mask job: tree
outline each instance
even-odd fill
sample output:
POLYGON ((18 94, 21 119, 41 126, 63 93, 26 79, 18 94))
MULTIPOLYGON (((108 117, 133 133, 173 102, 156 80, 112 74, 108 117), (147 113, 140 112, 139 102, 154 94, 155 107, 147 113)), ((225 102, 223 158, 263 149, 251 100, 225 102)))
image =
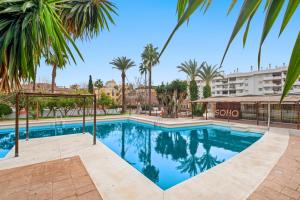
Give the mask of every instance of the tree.
POLYGON ((80 89, 80 85, 76 84, 72 84, 74 85, 70 85, 70 89, 72 89, 76 91, 80 89))
POLYGON ((147 73, 148 69, 147 66, 146 66, 142 63, 141 65, 140 63, 139 70, 140 74, 143 76, 144 74, 144 85, 146 88, 147 82, 147 73))
POLYGON ((100 105, 105 115, 107 114, 105 107, 106 108, 112 106, 114 103, 113 99, 110 96, 106 95, 103 91, 103 94, 102 92, 100 98, 98 98, 98 105, 100 105))
POLYGON ((62 116, 67 116, 70 110, 74 109, 76 106, 75 101, 77 100, 70 98, 59 98, 58 101, 58 108, 61 113, 62 116))
POLYGON ((100 95, 100 90, 103 86, 103 83, 101 79, 97 79, 99 80, 96 80, 94 84, 95 86, 98 90, 98 99, 100 95))
POLYGON ((124 57, 120 57, 113 59, 113 61, 109 63, 115 67, 112 67, 118 70, 121 71, 122 85, 122 113, 125 113, 125 105, 126 101, 125 92, 125 85, 126 71, 134 66, 135 66, 135 64, 131 59, 124 57))
POLYGON ((109 23, 115 24, 111 14, 117 14, 115 10, 116 10, 116 6, 111 2, 107 0, 71 0, 64 3, 65 6, 60 14, 64 25, 69 33, 75 38, 79 37, 82 39, 86 38, 90 39, 98 35, 101 31, 106 29, 109 30, 109 23))
MULTIPOLYGON (((178 68, 180 72, 184 72, 188 77, 189 81, 189 86, 190 100, 193 101, 197 100, 198 98, 198 87, 195 79, 197 78, 195 77, 199 77, 200 72, 201 68, 195 60, 189 60, 188 62, 186 61, 180 64, 177 68, 178 68)), ((195 111, 194 106, 192 103, 192 110, 193 114, 195 111)))
POLYGON ((206 98, 210 97, 211 95, 211 89, 210 85, 205 85, 203 88, 203 97, 206 98))
POLYGON ((59 62, 58 57, 57 57, 53 54, 50 52, 49 52, 45 60, 45 61, 48 65, 52 65, 52 76, 51 89, 51 93, 54 93, 54 88, 56 84, 55 82, 57 69, 58 68, 62 69, 66 64, 67 60, 66 62, 66 56, 62 56, 65 58, 61 61, 63 62, 59 62))
MULTIPOLYGON (((145 93, 146 95, 147 93, 147 86, 146 88, 147 84, 147 74, 148 70, 147 66, 145 66, 142 62, 139 67, 139 71, 142 76, 144 75, 144 84, 145 93)), ((145 94, 144 98, 145 98, 145 102, 146 102, 146 98, 147 98, 145 94)))
POLYGON ((0 103, 0 118, 1 118, 6 115, 8 115, 12 113, 12 110, 10 106, 6 104, 0 103))
POLYGON ((210 85, 213 79, 220 77, 223 77, 222 73, 220 70, 220 66, 219 68, 216 64, 215 66, 209 65, 205 62, 203 64, 202 62, 201 69, 199 75, 200 79, 205 82, 205 86, 203 90, 203 96, 206 98, 210 96, 211 96, 211 89, 210 85))
POLYGON ((152 107, 151 102, 152 79, 152 67, 159 63, 159 57, 158 48, 153 46, 152 44, 147 44, 149 45, 146 45, 143 52, 141 56, 142 58, 142 65, 143 65, 147 68, 149 73, 148 82, 148 97, 149 111, 149 115, 151 115, 151 111, 152 107))
MULTIPOLYGON (((247 24, 244 34, 243 41, 243 45, 245 46, 248 34, 253 16, 257 13, 258 8, 263 4, 263 0, 244 0, 237 20, 224 53, 221 63, 221 67, 226 55, 229 48, 236 36, 241 30, 244 25, 247 24)), ((188 21, 194 12, 199 8, 205 7, 204 12, 209 8, 212 2, 211 0, 200 0, 202 1, 194 0, 189 1, 183 0, 178 0, 177 7, 178 20, 177 24, 171 33, 164 46, 160 54, 160 57, 176 32, 184 23, 188 21)), ((258 56, 258 68, 260 68, 260 64, 261 56, 262 46, 273 26, 278 19, 279 14, 284 8, 283 6, 285 2, 284 0, 267 0, 264 6, 266 13, 262 34, 260 41, 258 56)), ((300 58, 299 54, 300 44, 300 33, 299 33, 295 42, 293 50, 290 58, 289 65, 284 88, 281 99, 281 102, 285 96, 286 96, 293 85, 298 79, 300 74, 300 58)), ((291 19, 295 16, 295 12, 299 5, 300 1, 289 0, 283 19, 280 30, 279 37, 283 33, 291 19)), ((238 1, 236 0, 232 0, 229 8, 227 14, 229 14, 238 1)))
POLYGON ((94 92, 94 87, 92 79, 92 77, 93 76, 89 75, 88 89, 88 92, 91 94, 95 93, 94 92))
POLYGON ((184 99, 186 99, 187 95, 187 83, 184 81, 176 80, 172 82, 170 83, 172 84, 162 84, 156 87, 157 97, 159 104, 164 107, 164 111, 163 116, 166 117, 177 117, 177 112, 181 105, 184 99))
POLYGON ((57 66, 62 66, 66 55, 68 62, 70 57, 76 63, 73 53, 71 49, 75 50, 81 59, 83 58, 70 35, 75 38, 80 37, 86 37, 90 38, 95 35, 105 28, 108 28, 108 22, 113 22, 111 14, 115 12, 115 6, 108 1, 74 0, 64 0, 60 1, 44 0, 40 1, 34 0, 12 0, 8 1, 0 1, 0 56, 0 90, 7 92, 21 88, 20 81, 35 81, 35 74, 40 62, 42 56, 48 55, 49 50, 53 49, 53 55, 58 58, 57 66))

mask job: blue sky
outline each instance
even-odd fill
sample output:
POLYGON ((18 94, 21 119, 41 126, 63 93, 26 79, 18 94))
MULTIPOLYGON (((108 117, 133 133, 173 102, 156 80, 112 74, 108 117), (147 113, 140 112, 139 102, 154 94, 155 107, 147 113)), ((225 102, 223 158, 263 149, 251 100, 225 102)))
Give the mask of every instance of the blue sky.
MULTIPOLYGON (((118 6, 118 16, 114 17, 116 25, 112 25, 110 31, 105 31, 96 38, 89 41, 75 41, 86 60, 82 62, 78 59, 77 65, 72 63, 64 69, 57 72, 57 85, 63 85, 68 86, 75 83, 80 84, 88 82, 88 76, 91 74, 94 80, 99 78, 105 81, 113 79, 120 82, 120 73, 112 67, 109 63, 114 57, 122 56, 126 56, 133 59, 138 65, 141 61, 140 56, 144 46, 148 43, 152 43, 161 49, 176 23, 176 0, 112 0, 118 6)), ((199 11, 192 16, 188 25, 183 25, 176 34, 160 60, 160 64, 154 67, 153 72, 153 84, 160 84, 162 81, 167 82, 176 79, 185 79, 185 75, 178 72, 177 67, 181 62, 191 59, 196 59, 199 63, 206 61, 210 64, 219 64, 240 9, 242 0, 238 4, 230 15, 226 16, 230 1, 226 1, 216 0, 204 16, 199 11)), ((257 68, 257 54, 264 17, 263 8, 261 8, 253 20, 247 43, 245 48, 243 48, 242 41, 242 32, 238 35, 230 49, 223 65, 223 70, 227 73, 233 72, 237 68, 241 71, 249 71, 251 65, 257 68)), ((299 30, 298 25, 296 21, 300 16, 298 12, 288 26, 286 31, 278 40, 278 32, 282 18, 276 23, 274 28, 270 34, 263 47, 262 58, 262 63, 263 69, 270 64, 274 66, 288 63, 291 52, 299 30)), ((38 73, 38 81, 51 81, 51 67, 41 63, 38 73)), ((139 77, 138 66, 128 71, 128 80, 133 82, 135 77, 139 77)))

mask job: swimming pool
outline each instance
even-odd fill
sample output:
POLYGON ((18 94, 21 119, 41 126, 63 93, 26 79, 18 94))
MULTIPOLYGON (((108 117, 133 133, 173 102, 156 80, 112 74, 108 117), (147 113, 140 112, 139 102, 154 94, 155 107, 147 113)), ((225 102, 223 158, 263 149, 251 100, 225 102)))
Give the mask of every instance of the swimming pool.
MULTIPOLYGON (((165 128, 129 120, 123 120, 119 121, 97 122, 97 138, 108 147, 128 163, 161 188, 165 190, 171 187, 211 168, 229 159, 244 150, 263 136, 259 133, 235 131, 227 127, 212 125, 199 126, 179 128, 165 128)), ((29 134, 30 138, 46 137, 59 135, 74 134, 82 132, 82 124, 65 124, 53 125, 30 127, 29 134)), ((5 156, 14 145, 14 129, 2 129, 0 132, 0 158, 5 156)), ((86 123, 86 132, 92 133, 93 129, 92 123, 86 123)), ((25 139, 25 128, 20 128, 20 138, 25 139)))

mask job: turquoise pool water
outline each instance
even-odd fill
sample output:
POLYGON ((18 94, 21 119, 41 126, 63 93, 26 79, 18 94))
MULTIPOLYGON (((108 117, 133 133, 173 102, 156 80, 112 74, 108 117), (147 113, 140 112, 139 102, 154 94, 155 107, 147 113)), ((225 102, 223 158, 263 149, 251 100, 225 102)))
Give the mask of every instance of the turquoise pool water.
MULTIPOLYGON (((129 120, 124 121, 102 122, 97 122, 97 138, 123 159, 164 190, 207 170, 229 159, 244 150, 259 139, 262 135, 258 133, 234 131, 227 127, 211 125, 182 128, 164 128, 152 125, 137 122, 129 120)), ((74 134, 82 132, 82 124, 53 125, 34 127, 30 127, 29 136, 31 138, 45 137, 70 134, 74 134)), ((10 149, 14 146, 14 129, 2 129, 0 132, 0 158, 5 156, 10 149)), ((86 131, 92 133, 93 127, 91 123, 86 123, 86 131)), ((25 128, 20 128, 20 138, 25 139, 25 128)))

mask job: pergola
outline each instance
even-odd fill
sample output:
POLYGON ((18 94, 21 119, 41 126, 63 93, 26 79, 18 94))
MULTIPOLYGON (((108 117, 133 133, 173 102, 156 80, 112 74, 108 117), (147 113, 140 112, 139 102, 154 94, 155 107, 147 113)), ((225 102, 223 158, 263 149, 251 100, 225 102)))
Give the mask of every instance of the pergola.
MULTIPOLYGON (((293 104, 297 106, 297 127, 299 130, 300 126, 300 96, 296 95, 292 95, 285 97, 283 101, 281 102, 280 103, 281 96, 246 96, 226 97, 212 97, 200 99, 195 101, 191 101, 191 103, 201 103, 205 104, 212 103, 217 103, 221 102, 223 103, 227 103, 229 110, 229 104, 232 103, 246 103, 255 104, 256 106, 256 115, 257 125, 259 125, 259 105, 262 104, 267 104, 268 106, 268 127, 270 127, 270 118, 271 112, 270 105, 273 104, 293 104)), ((205 112, 206 114, 206 120, 207 118, 207 108, 205 112)), ((228 117, 228 122, 229 120, 229 115, 228 117)))
POLYGON ((94 94, 72 94, 52 93, 43 93, 23 92, 17 92, 16 94, 16 98, 15 129, 15 157, 18 157, 19 153, 19 108, 20 96, 24 95, 25 96, 26 116, 26 139, 28 142, 29 136, 29 98, 32 97, 56 97, 77 98, 83 98, 84 102, 83 111, 83 127, 82 131, 84 135, 85 133, 85 106, 86 98, 91 97, 93 97, 94 117, 93 132, 93 145, 97 144, 96 143, 96 95, 94 94))

